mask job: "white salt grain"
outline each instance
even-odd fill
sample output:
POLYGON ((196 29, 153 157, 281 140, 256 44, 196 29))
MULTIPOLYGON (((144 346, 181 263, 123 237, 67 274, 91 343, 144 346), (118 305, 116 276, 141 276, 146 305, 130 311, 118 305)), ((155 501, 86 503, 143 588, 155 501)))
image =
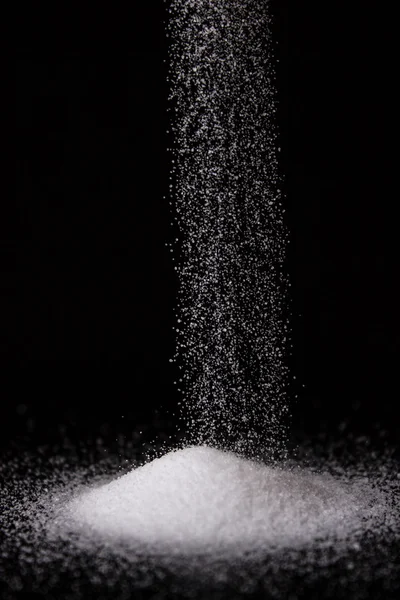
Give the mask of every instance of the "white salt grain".
POLYGON ((316 474, 305 470, 292 471, 268 466, 241 458, 234 454, 203 446, 171 452, 103 486, 84 492, 69 504, 68 511, 75 528, 113 542, 120 541, 132 543, 137 547, 153 548, 158 551, 195 551, 231 549, 238 550, 301 545, 333 532, 336 537, 358 527, 362 514, 358 497, 346 483, 341 483, 332 476, 316 474))

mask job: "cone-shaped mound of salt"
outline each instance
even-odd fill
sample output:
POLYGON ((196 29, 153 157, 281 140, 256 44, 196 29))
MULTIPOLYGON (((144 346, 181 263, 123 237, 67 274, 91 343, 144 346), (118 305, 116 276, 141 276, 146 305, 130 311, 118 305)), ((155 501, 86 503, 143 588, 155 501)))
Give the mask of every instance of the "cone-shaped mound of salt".
POLYGON ((167 454, 107 484, 84 493, 74 499, 68 507, 75 527, 110 540, 129 542, 138 547, 149 547, 159 550, 200 550, 230 548, 254 549, 267 546, 284 546, 304 543, 333 532, 336 536, 357 525, 358 505, 355 497, 347 487, 328 475, 319 475, 302 470, 292 471, 271 467, 243 459, 233 454, 206 447, 192 447, 167 454))

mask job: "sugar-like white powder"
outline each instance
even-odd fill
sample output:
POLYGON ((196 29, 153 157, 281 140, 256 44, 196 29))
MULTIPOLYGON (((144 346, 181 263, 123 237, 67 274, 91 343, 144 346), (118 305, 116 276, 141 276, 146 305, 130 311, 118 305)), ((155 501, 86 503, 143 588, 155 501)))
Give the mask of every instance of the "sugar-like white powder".
POLYGON ((35 591, 44 597, 71 598, 104 597, 118 599, 154 596, 156 590, 159 598, 214 598, 249 597, 252 593, 270 598, 299 597, 299 581, 308 589, 324 586, 328 576, 332 599, 360 588, 359 599, 369 598, 371 586, 384 598, 396 597, 385 592, 399 589, 400 493, 399 465, 390 445, 383 454, 368 452, 362 441, 340 440, 336 443, 325 440, 325 454, 311 455, 312 446, 306 440, 290 463, 274 466, 257 463, 208 447, 193 447, 171 452, 121 476, 121 462, 138 460, 131 447, 121 445, 118 453, 104 452, 104 443, 89 444, 79 453, 67 446, 61 454, 49 447, 34 455, 20 453, 0 463, 0 581, 7 581, 11 591, 4 600, 15 598, 14 592, 35 591))
POLYGON ((302 545, 332 533, 336 536, 344 535, 358 527, 363 513, 359 495, 349 483, 339 481, 332 476, 314 473, 303 469, 292 470, 268 466, 244 459, 232 453, 203 446, 173 451, 105 485, 85 491, 73 499, 67 509, 74 526, 78 530, 98 536, 113 543, 121 541, 159 552, 219 550, 250 550, 265 547, 302 545))

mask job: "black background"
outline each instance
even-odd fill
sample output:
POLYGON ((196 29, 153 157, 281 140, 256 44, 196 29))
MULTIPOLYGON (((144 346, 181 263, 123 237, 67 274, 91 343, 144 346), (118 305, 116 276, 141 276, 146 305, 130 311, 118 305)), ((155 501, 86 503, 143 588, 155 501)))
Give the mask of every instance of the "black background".
MULTIPOLYGON (((35 444, 68 436, 82 440, 98 436, 128 435, 174 410, 179 397, 173 384, 175 374, 169 362, 174 350, 173 314, 178 286, 166 242, 173 238, 170 209, 166 200, 169 171, 166 63, 167 43, 163 21, 168 17, 163 1, 134 2, 124 9, 96 7, 95 13, 61 12, 58 4, 52 13, 24 12, 16 43, 17 228, 6 233, 4 241, 8 259, 2 278, 1 392, 0 419, 1 443, 7 445, 25 436, 35 444)), ((282 159, 292 243, 289 254, 293 316, 293 424, 315 433, 323 425, 335 429, 348 418, 354 431, 368 433, 382 425, 395 440, 398 433, 397 351, 399 344, 396 197, 390 184, 395 163, 389 147, 391 120, 389 108, 389 37, 384 23, 391 17, 363 3, 353 4, 353 13, 339 3, 271 1, 274 18, 282 159)))

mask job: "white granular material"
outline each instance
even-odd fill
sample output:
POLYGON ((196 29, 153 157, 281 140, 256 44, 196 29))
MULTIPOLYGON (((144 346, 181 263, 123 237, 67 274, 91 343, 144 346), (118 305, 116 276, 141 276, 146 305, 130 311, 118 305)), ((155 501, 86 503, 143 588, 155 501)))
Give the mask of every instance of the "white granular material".
POLYGON ((81 453, 65 445, 61 454, 49 447, 34 455, 17 453, 0 462, 0 587, 5 600, 34 593, 43 598, 106 598, 120 599, 145 597, 207 599, 213 598, 266 597, 273 599, 309 596, 305 591, 331 587, 329 597, 354 597, 354 589, 360 590, 357 599, 371 598, 371 589, 378 591, 374 597, 397 598, 391 591, 399 589, 400 491, 399 464, 390 446, 381 454, 368 452, 361 438, 332 441, 323 437, 325 455, 311 455, 309 443, 305 440, 295 457, 278 468, 246 461, 234 455, 203 447, 176 451, 121 476, 121 462, 140 460, 130 446, 120 446, 118 453, 103 453, 104 443, 88 444, 81 453))
POLYGON ((169 250, 177 250, 175 267, 179 280, 176 331, 176 353, 172 359, 181 371, 175 382, 183 397, 184 416, 191 443, 219 446, 255 457, 267 452, 285 457, 288 364, 286 359, 290 346, 290 328, 287 319, 287 299, 286 247, 288 235, 284 214, 282 182, 278 166, 279 147, 275 119, 277 104, 275 97, 273 43, 269 3, 256 0, 172 0, 169 4, 170 99, 171 103, 172 160, 169 193, 178 235, 169 250))
POLYGON ((304 470, 293 471, 268 466, 241 458, 234 454, 203 446, 173 451, 103 486, 86 491, 69 503, 68 512, 76 529, 100 536, 112 542, 122 541, 157 550, 177 551, 229 549, 256 549, 261 547, 301 545, 332 533, 337 537, 359 526, 362 511, 357 494, 345 483, 341 483, 333 477, 304 470))

